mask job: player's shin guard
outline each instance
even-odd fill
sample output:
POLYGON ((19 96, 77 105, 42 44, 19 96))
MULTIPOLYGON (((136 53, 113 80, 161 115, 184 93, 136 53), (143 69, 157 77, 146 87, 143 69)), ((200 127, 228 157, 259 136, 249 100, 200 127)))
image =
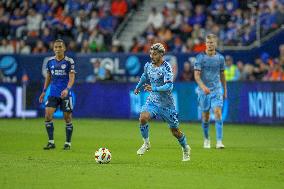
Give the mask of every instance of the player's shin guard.
POLYGON ((216 137, 217 141, 222 141, 223 137, 223 121, 221 120, 215 120, 215 125, 216 133, 216 137))
POLYGON ((178 140, 179 144, 183 147, 181 148, 186 148, 187 144, 186 136, 183 134, 182 137, 181 136, 178 140))
POLYGON ((67 123, 66 126, 66 141, 67 143, 71 143, 71 139, 73 131, 73 127, 72 123, 67 123))
POLYGON ((143 138, 144 142, 149 142, 149 126, 147 123, 143 125, 141 123, 140 127, 140 131, 143 138))
POLYGON ((202 121, 202 126, 204 137, 205 139, 209 139, 209 122, 206 122, 202 121))
POLYGON ((46 130, 48 135, 49 141, 50 142, 54 143, 54 135, 53 137, 54 129, 53 122, 51 121, 47 121, 45 122, 46 130))

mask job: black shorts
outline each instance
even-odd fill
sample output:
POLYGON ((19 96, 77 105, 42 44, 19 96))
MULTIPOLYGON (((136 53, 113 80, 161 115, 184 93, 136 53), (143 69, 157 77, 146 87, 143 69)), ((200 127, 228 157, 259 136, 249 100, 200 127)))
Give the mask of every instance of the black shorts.
POLYGON ((63 98, 63 99, 59 97, 49 96, 48 99, 45 104, 46 106, 47 107, 58 108, 59 105, 61 111, 66 112, 72 112, 73 110, 73 106, 72 97, 67 97, 63 98))

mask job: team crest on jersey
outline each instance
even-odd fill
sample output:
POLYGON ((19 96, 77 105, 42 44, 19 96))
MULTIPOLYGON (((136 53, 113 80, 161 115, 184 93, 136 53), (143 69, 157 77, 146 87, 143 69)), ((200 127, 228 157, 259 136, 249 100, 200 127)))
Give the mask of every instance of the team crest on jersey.
POLYGON ((61 66, 62 69, 65 69, 66 67, 65 63, 64 65, 63 63, 61 66))

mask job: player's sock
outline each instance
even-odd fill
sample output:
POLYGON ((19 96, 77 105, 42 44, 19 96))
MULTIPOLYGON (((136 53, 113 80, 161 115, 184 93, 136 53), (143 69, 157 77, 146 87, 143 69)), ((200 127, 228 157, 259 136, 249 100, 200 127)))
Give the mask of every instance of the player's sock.
POLYGON ((54 143, 54 135, 53 137, 54 129, 53 122, 51 121, 47 121, 45 122, 46 130, 48 135, 49 141, 50 143, 54 143))
POLYGON ((215 125, 216 133, 216 137, 217 141, 222 141, 223 137, 223 121, 221 120, 215 120, 215 125))
POLYGON ((149 142, 149 126, 147 123, 143 125, 141 123, 140 126, 140 131, 143 138, 144 142, 148 142, 147 141, 149 142))
POLYGON ((205 139, 209 139, 209 122, 203 122, 202 120, 202 125, 204 136, 205 139))
POLYGON ((72 123, 67 123, 66 126, 66 141, 67 143, 71 143, 71 139, 73 130, 73 126, 72 123))
POLYGON ((178 140, 180 144, 182 147, 182 148, 186 148, 187 144, 186 136, 183 134, 182 137, 181 136, 178 140))

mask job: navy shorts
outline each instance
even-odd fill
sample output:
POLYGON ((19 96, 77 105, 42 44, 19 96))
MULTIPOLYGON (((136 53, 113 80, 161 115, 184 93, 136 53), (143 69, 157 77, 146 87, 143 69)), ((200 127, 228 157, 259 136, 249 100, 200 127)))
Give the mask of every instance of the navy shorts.
POLYGON ((48 99, 45 104, 47 108, 48 107, 51 107, 57 109, 59 107, 61 111, 66 112, 72 112, 73 110, 73 104, 71 95, 70 97, 61 98, 59 97, 49 96, 48 99))

